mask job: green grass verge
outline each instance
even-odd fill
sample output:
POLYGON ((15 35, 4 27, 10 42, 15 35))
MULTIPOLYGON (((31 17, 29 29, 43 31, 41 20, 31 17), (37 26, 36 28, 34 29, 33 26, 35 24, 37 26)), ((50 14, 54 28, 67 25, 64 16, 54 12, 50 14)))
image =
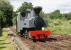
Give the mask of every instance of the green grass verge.
POLYGON ((0 50, 13 50, 14 48, 13 44, 11 44, 7 36, 7 30, 5 29, 3 29, 3 36, 0 37, 0 50))
POLYGON ((48 27, 44 29, 46 29, 50 30, 54 33, 52 34, 71 34, 71 20, 58 19, 54 19, 53 21, 53 19, 49 19, 48 22, 48 27))

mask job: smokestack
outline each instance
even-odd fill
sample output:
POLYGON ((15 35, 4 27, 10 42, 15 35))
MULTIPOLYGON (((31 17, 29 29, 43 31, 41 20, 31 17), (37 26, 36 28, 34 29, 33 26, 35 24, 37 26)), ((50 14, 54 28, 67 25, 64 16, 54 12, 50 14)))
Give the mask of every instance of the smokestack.
POLYGON ((35 12, 36 15, 40 15, 39 14, 42 9, 41 7, 37 7, 33 8, 35 12))

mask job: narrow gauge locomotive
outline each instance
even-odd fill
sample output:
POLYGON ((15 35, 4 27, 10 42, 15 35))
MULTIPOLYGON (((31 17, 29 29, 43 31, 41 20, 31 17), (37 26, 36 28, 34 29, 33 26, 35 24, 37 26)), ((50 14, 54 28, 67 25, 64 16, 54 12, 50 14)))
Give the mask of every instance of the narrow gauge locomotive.
POLYGON ((16 23, 17 27, 16 26, 17 30, 17 32, 21 35, 19 36, 23 36, 25 38, 30 38, 34 40, 41 40, 46 38, 51 35, 51 32, 47 30, 42 30, 42 27, 46 27, 47 26, 43 19, 39 16, 39 14, 42 9, 41 7, 34 7, 36 8, 28 9, 27 10, 23 12, 19 12, 17 15, 17 25, 16 23))

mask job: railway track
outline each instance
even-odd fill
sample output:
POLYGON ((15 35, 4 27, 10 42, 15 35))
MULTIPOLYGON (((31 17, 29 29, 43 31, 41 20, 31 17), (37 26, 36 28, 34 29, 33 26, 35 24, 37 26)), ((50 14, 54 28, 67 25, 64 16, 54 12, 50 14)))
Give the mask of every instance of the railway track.
MULTIPOLYGON (((50 41, 47 41, 44 43, 44 42, 36 42, 35 44, 33 41, 30 40, 25 40, 24 38, 18 36, 15 37, 15 43, 17 47, 16 47, 17 49, 16 50, 71 50, 71 37, 70 37, 70 40, 62 39, 62 40, 58 40, 58 41, 52 41, 51 43, 50 41)), ((15 30, 15 29, 14 29, 15 30)), ((69 36, 70 36, 70 35, 69 36)))
POLYGON ((15 37, 14 41, 16 45, 16 49, 17 48, 16 50, 25 50, 29 50, 29 49, 24 42, 23 44, 22 41, 18 38, 20 37, 15 37))
MULTIPOLYGON (((19 37, 15 35, 16 36, 12 36, 14 37, 14 41, 12 41, 14 46, 14 50, 31 50, 25 45, 27 44, 23 43, 19 37)), ((10 28, 12 32, 13 30, 14 34, 16 32, 15 29, 10 28)))

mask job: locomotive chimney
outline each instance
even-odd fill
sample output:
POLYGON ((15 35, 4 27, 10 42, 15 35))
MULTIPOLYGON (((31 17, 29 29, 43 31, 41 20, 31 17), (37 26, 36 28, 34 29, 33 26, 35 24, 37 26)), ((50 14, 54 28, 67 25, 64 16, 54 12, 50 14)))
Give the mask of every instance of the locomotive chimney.
POLYGON ((39 14, 42 9, 41 7, 35 7, 34 9, 33 7, 35 14, 39 16, 39 14))

